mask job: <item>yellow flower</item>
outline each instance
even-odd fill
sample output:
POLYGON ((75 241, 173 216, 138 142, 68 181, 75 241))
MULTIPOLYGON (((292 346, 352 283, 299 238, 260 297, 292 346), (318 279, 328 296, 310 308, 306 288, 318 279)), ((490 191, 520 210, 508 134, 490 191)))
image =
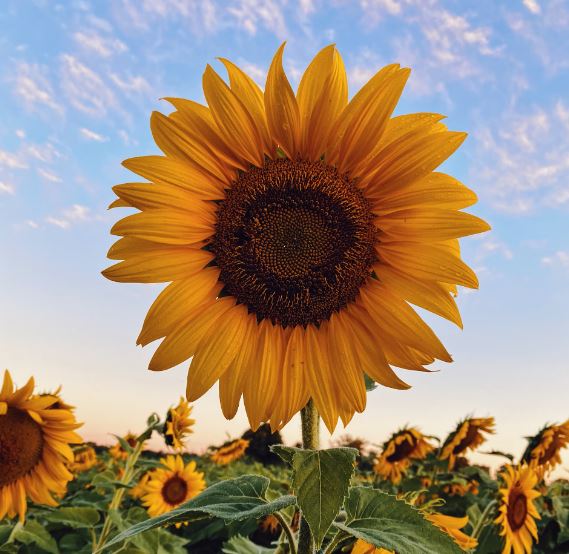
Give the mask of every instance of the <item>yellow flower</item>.
POLYGON ((461 210, 477 202, 476 194, 452 177, 433 171, 463 143, 466 133, 448 131, 439 114, 423 113, 391 117, 410 72, 396 64, 383 68, 348 102, 347 78, 342 59, 334 46, 324 47, 309 64, 295 95, 282 68, 283 45, 279 48, 269 69, 264 92, 234 64, 222 58, 229 75, 229 87, 209 65, 202 79, 207 106, 179 98, 168 98, 176 110, 168 116, 155 112, 149 121, 154 139, 165 155, 127 159, 123 165, 148 181, 114 186, 118 198, 111 207, 130 207, 139 210, 116 223, 110 231, 121 238, 111 247, 108 257, 119 262, 102 272, 107 278, 120 282, 169 283, 151 306, 137 341, 141 346, 163 338, 148 367, 161 371, 190 359, 186 393, 189 402, 198 399, 219 380, 221 408, 228 419, 234 417, 242 396, 252 429, 268 420, 275 431, 283 426, 312 398, 329 430, 333 430, 339 418, 347 425, 355 412, 363 412, 366 402, 365 374, 386 387, 408 389, 390 366, 419 371, 436 359, 451 362, 449 352, 409 304, 414 304, 463 326, 453 297, 457 286, 478 287, 475 273, 461 259, 458 238, 490 229, 484 221, 461 210))
POLYGON ((185 445, 184 441, 187 436, 193 432, 191 428, 196 421, 189 417, 191 413, 192 409, 184 398, 180 398, 178 406, 169 409, 164 428, 164 436, 166 444, 176 450, 180 451, 184 449, 185 445))
POLYGON ((211 455, 212 461, 219 465, 226 465, 244 456, 245 452, 249 445, 249 441, 244 439, 237 439, 216 449, 211 455))
POLYGON ((440 457, 443 460, 448 459, 448 464, 449 470, 453 469, 455 465, 457 456, 465 453, 469 450, 473 451, 487 440, 483 433, 493 434, 495 422, 493 417, 488 418, 467 418, 458 424, 455 430, 448 436, 443 445, 440 457))
POLYGON ((152 476, 152 471, 147 471, 149 472, 144 473, 139 480, 135 486, 130 489, 130 493, 131 497, 137 499, 142 497, 147 491, 146 485, 147 485, 152 476))
POLYGON ((393 554, 392 552, 382 548, 377 548, 370 544, 360 539, 358 539, 351 550, 351 554, 393 554))
POLYGON ((438 527, 452 538, 459 547, 466 551, 476 548, 478 544, 477 540, 465 534, 461 529, 468 525, 469 520, 468 516, 462 517, 454 517, 436 513, 425 514, 425 518, 438 527))
POLYGON ((260 523, 260 529, 265 532, 271 534, 276 534, 280 529, 280 523, 276 517, 272 514, 267 515, 260 523))
POLYGON ((204 474, 196 470, 196 463, 192 461, 185 465, 182 457, 178 455, 174 456, 169 455, 165 458, 161 458, 161 463, 167 467, 159 468, 152 471, 149 479, 145 485, 145 492, 142 497, 142 502, 151 517, 158 516, 171 510, 194 497, 206 488, 204 474))
POLYGON ((540 518, 533 501, 541 495, 535 488, 538 481, 537 476, 531 467, 524 464, 518 467, 506 466, 506 470, 501 474, 505 487, 499 490, 501 498, 500 513, 495 522, 501 526, 500 535, 504 537, 505 541, 502 554, 509 554, 512 550, 515 554, 532 553, 532 536, 538 542, 537 526, 535 520, 540 518))
POLYGON ((377 459, 374 466, 374 472, 391 481, 395 484, 399 483, 403 475, 411 464, 412 460, 417 459, 424 459, 428 453, 433 450, 433 446, 429 443, 418 429, 414 428, 407 428, 393 434, 391 438, 383 445, 383 450, 381 454, 377 459))
POLYGON ((529 444, 522 457, 522 461, 530 465, 538 473, 538 477, 542 478, 544 474, 550 471, 561 462, 560 451, 569 444, 569 419, 560 425, 552 425, 544 427, 538 434, 528 439, 529 444))
MULTIPOLYGON (((128 457, 128 451, 124 450, 119 441, 109 449, 109 455, 116 460, 120 460, 125 461, 128 457)), ((123 438, 132 448, 136 447, 137 441, 137 436, 130 432, 128 432, 123 438)))
POLYGON ((97 464, 97 456, 95 450, 91 446, 87 445, 74 451, 74 460, 69 466, 70 470, 75 473, 83 472, 89 470, 97 464))
POLYGON ((21 388, 15 388, 10 373, 6 370, 0 394, 0 521, 6 516, 11 518, 18 514, 20 520, 24 521, 28 498, 35 502, 54 506, 58 505, 53 495, 60 497, 65 494, 67 483, 74 477, 65 466, 74 460, 73 452, 69 445, 83 442, 80 436, 73 431, 82 425, 76 422, 75 417, 70 410, 54 407, 55 401, 53 396, 33 396, 34 382, 33 377, 21 388))

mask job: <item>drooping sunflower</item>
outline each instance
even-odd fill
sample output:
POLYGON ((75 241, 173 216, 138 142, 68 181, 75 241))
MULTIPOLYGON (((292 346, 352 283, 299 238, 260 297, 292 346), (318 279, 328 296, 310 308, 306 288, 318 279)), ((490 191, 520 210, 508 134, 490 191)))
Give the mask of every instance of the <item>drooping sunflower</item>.
POLYGON ((183 450, 185 446, 185 440, 189 434, 193 433, 192 427, 196 420, 189 418, 192 408, 184 398, 180 398, 179 404, 174 408, 169 408, 163 431, 166 444, 172 448, 179 451, 183 450))
POLYGON ((204 490, 206 485, 203 473, 196 470, 196 462, 192 461, 185 465, 182 457, 178 455, 174 456, 169 455, 159 460, 166 468, 157 468, 150 473, 150 477, 144 486, 145 492, 141 499, 150 516, 154 517, 170 511, 190 499, 194 497, 204 490))
POLYGON ((232 62, 222 59, 229 76, 229 85, 208 65, 202 79, 207 106, 179 98, 167 98, 176 110, 168 116, 154 112, 150 122, 153 137, 164 155, 126 159, 124 166, 148 181, 114 186, 118 198, 111 206, 138 209, 114 225, 111 232, 121 238, 109 250, 108 257, 119 262, 102 272, 109 279, 120 282, 169 283, 151 306, 137 341, 141 346, 163 338, 149 364, 150 370, 166 370, 191 358, 186 391, 189 402, 198 399, 219 380, 221 408, 228 419, 236 414, 241 396, 253 430, 266 420, 278 430, 312 398, 328 429, 334 430, 339 417, 346 425, 355 413, 364 411, 366 400, 365 374, 386 387, 408 388, 390 366, 421 371, 436 359, 451 362, 451 355, 408 303, 424 308, 463 326, 453 297, 457 286, 478 287, 475 273, 461 259, 458 238, 490 229, 484 221, 461 210, 477 202, 476 194, 455 179, 434 170, 458 148, 467 134, 448 131, 439 114, 421 113, 391 117, 411 70, 393 64, 383 68, 349 101, 344 63, 333 45, 321 50, 306 69, 295 95, 282 67, 283 45, 278 49, 269 69, 264 92, 232 62))
MULTIPOLYGON (((128 452, 124 449, 118 440, 109 450, 109 455, 113 458, 118 461, 125 461, 128 457, 128 452)), ((130 432, 128 432, 123 438, 132 448, 136 447, 137 441, 137 436, 130 432)))
POLYGON ((395 484, 399 483, 403 475, 411 464, 413 460, 423 459, 433 450, 433 446, 428 442, 423 434, 417 428, 405 428, 395 433, 384 443, 382 451, 376 461, 373 469, 375 473, 380 475, 385 479, 389 479, 395 484))
POLYGON ((73 478, 65 464, 73 461, 73 452, 69 444, 83 443, 82 438, 74 431, 82 425, 76 422, 75 417, 71 411, 54 407, 53 397, 34 395, 34 379, 30 378, 22 388, 15 388, 10 373, 5 371, 0 396, 0 520, 6 516, 11 518, 18 514, 20 521, 25 518, 28 498, 35 502, 52 506, 58 505, 53 495, 60 496, 65 495, 67 483, 73 478))
POLYGON ((501 554, 508 554, 512 551, 516 554, 531 553, 533 541, 532 537, 537 542, 538 538, 536 521, 540 516, 533 502, 540 494, 535 488, 538 481, 538 477, 532 468, 524 464, 517 467, 507 465, 505 471, 500 474, 505 486, 499 490, 501 501, 499 509, 500 513, 495 522, 501 526, 500 535, 504 537, 504 546, 501 554))
POLYGON ((448 460, 448 465, 449 471, 453 469, 455 465, 457 457, 469 451, 473 451, 487 440, 483 433, 493 434, 495 422, 493 417, 487 418, 467 418, 460 422, 455 429, 446 439, 441 449, 440 459, 444 460, 448 460))
POLYGON ((249 441, 244 439, 237 439, 223 445, 212 452, 211 456, 211 460, 218 465, 226 465, 244 456, 248 446, 249 446, 249 441))
POLYGON ((90 445, 86 445, 79 448, 74 451, 74 458, 73 462, 69 465, 69 469, 74 473, 78 473, 82 472, 87 471, 93 467, 97 464, 97 456, 95 450, 90 445))
POLYGON ((560 451, 569 444, 569 419, 563 423, 558 425, 549 425, 540 430, 535 436, 528 438, 528 445, 522 457, 522 462, 526 463, 538 472, 539 477, 550 471, 561 462, 560 451))
POLYGON ((425 518, 451 537, 459 547, 466 551, 477 548, 478 543, 477 539, 471 537, 462 531, 461 530, 469 524, 469 516, 459 517, 450 516, 438 513, 432 513, 430 514, 425 514, 425 518))

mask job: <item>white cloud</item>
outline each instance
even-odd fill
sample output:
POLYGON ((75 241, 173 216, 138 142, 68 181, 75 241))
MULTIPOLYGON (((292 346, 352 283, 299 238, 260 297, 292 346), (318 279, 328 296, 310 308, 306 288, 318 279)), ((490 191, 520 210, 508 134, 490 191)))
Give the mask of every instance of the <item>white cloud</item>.
POLYGON ((42 162, 47 163, 53 163, 57 159, 62 158, 62 155, 51 142, 48 142, 44 144, 26 144, 24 150, 28 156, 30 156, 42 162))
POLYGON ((86 128, 81 128, 80 130, 80 134, 85 138, 88 140, 98 142, 106 142, 109 138, 105 136, 86 128))
POLYGON ((15 132, 16 136, 21 139, 23 139, 27 136, 26 135, 25 131, 21 129, 17 129, 15 132))
POLYGON ((62 229, 67 229, 72 225, 77 223, 89 221, 92 219, 90 209, 86 206, 79 204, 75 204, 70 207, 62 211, 60 216, 49 216, 44 220, 50 224, 58 227, 62 229))
POLYGON ((0 181, 0 194, 4 194, 13 195, 15 194, 15 190, 14 186, 6 182, 0 181))
POLYGON ((124 79, 118 76, 117 74, 111 73, 110 76, 111 81, 121 90, 126 93, 138 93, 136 94, 148 93, 151 89, 149 84, 144 77, 140 76, 132 76, 124 79))
POLYGON ((280 39, 286 38, 288 34, 285 17, 281 7, 283 5, 275 0, 238 0, 226 9, 228 14, 233 17, 237 25, 251 35, 255 35, 260 25, 272 32, 280 39))
POLYGON ((50 224, 58 227, 62 229, 67 229, 70 225, 70 224, 67 220, 50 216, 48 216, 45 221, 50 224))
POLYGON ((110 57, 115 54, 124 52, 128 50, 127 46, 123 42, 116 38, 112 37, 104 37, 95 31, 93 30, 87 30, 83 31, 78 31, 73 34, 74 39, 83 49, 88 50, 106 58, 110 57))
POLYGON ((36 221, 32 220, 26 220, 25 224, 34 229, 35 229, 39 228, 39 224, 36 221))
POLYGON ((10 169, 26 169, 28 166, 26 162, 22 159, 20 155, 1 150, 0 151, 0 166, 6 167, 10 169))
POLYGON ((559 267, 569 269, 569 252, 560 250, 549 256, 543 257, 541 260, 542 264, 547 266, 554 267, 559 267))
POLYGON ((538 4, 537 0, 523 0, 523 4, 531 13, 535 14, 539 14, 541 11, 540 5, 538 4))
POLYGON ((82 63, 75 57, 69 54, 65 54, 61 56, 61 85, 68 98, 69 102, 77 109, 92 116, 102 116, 106 114, 109 108, 116 106, 116 99, 111 89, 106 85, 101 77, 93 70, 82 63))
POLYGON ((481 243, 478 248, 476 256, 477 261, 483 260, 489 256, 494 254, 498 254, 507 260, 511 260, 514 256, 507 244, 494 238, 485 238, 481 243))
POLYGON ((37 170, 38 174, 46 180, 51 182, 56 183, 62 182, 62 179, 57 175, 51 171, 43 168, 38 168, 37 170))
POLYGON ((63 113, 63 107, 55 100, 55 96, 52 85, 47 76, 47 70, 40 65, 23 62, 16 67, 15 76, 13 80, 15 95, 25 104, 27 108, 33 110, 47 107, 59 113, 63 113))

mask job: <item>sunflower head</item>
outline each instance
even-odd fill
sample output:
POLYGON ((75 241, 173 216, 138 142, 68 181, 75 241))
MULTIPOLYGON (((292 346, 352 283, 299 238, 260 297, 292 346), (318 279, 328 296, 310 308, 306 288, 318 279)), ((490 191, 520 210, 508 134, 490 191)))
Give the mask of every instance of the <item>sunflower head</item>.
POLYGON ((114 225, 111 232, 119 237, 107 255, 117 263, 103 272, 107 278, 121 282, 169 283, 150 308, 137 341, 143 345, 163 339, 150 362, 150 370, 164 370, 190 359, 186 395, 193 402, 219 381, 221 406, 226 418, 234 417, 242 397, 252 429, 267 421, 277 431, 312 398, 327 427, 333 431, 339 418, 347 425, 354 413, 364 411, 366 399, 365 375, 390 388, 408 388, 390 366, 419 371, 436 359, 452 361, 444 346, 409 304, 415 304, 462 326, 454 296, 457 286, 478 287, 475 273, 461 259, 458 238, 490 229, 485 222, 461 210, 477 202, 474 193, 451 176, 433 171, 461 145, 466 133, 448 131, 439 114, 423 113, 391 117, 410 72, 396 63, 380 70, 350 101, 343 60, 333 45, 322 49, 309 64, 295 94, 282 67, 283 44, 272 59, 264 90, 229 60, 221 59, 230 77, 228 85, 209 65, 202 76, 206 105, 179 98, 168 98, 175 110, 167 116, 154 112, 150 122, 153 137, 164 155, 127 159, 123 165, 147 181, 114 186, 118 198, 111 206, 137 209, 114 225))
MULTIPOLYGON (((118 461, 125 461, 128 457, 128 452, 124 449, 119 441, 109 449, 109 455, 113 458, 118 461)), ((136 447, 137 443, 137 436, 129 431, 123 438, 131 448, 136 447)))
POLYGON ((237 439, 226 443, 212 452, 211 455, 211 460, 218 465, 226 465, 243 457, 249 445, 249 440, 243 439, 237 439))
POLYGON ((532 468, 522 463, 522 466, 514 467, 508 464, 500 476, 503 482, 503 486, 499 491, 501 498, 498 516, 495 521, 500 527, 500 535, 504 537, 504 548, 501 554, 506 554, 532 551, 532 537, 537 542, 538 538, 536 521, 540 516, 533 502, 540 494, 535 488, 538 481, 538 477, 532 468))
POLYGON ((561 462, 560 451, 569 444, 569 419, 561 424, 547 425, 534 436, 528 438, 528 445, 522 457, 522 461, 535 469, 539 477, 543 477, 546 473, 550 471, 561 462))
POLYGON ((451 470, 456 466, 457 458, 469 451, 473 451, 487 440, 486 434, 493 434, 495 422, 493 417, 487 418, 467 418, 460 422, 455 429, 446 439, 441 450, 440 458, 448 461, 449 470, 451 470))
POLYGON ((190 418, 192 408, 184 398, 180 398, 179 404, 175 407, 169 409, 166 417, 166 421, 163 430, 164 438, 167 445, 175 450, 180 451, 184 449, 186 438, 193 432, 192 427, 196 421, 190 418))
POLYGON ((82 425, 77 423, 72 412, 55 404, 58 397, 51 395, 34 395, 34 379, 32 378, 21 388, 15 388, 9 371, 5 371, 2 385, 0 389, 0 466, 2 470, 0 474, 0 520, 6 516, 12 518, 17 514, 22 521, 26 512, 28 499, 38 503, 54 506, 58 504, 54 498, 65 495, 67 484, 73 477, 65 465, 73 462, 74 456, 70 444, 83 443, 82 439, 73 431, 82 425))
POLYGON ((152 476, 152 471, 148 471, 142 475, 135 486, 131 488, 129 492, 131 497, 137 499, 141 498, 147 491, 146 486, 151 478, 152 476))
POLYGON ((83 472, 89 470, 97 464, 97 456, 94 448, 89 445, 86 445, 74 450, 74 461, 69 466, 69 468, 72 472, 77 473, 83 472))
POLYGON ((374 472, 396 484, 400 482, 403 475, 414 460, 424 459, 433 448, 424 435, 416 428, 405 428, 395 433, 384 443, 382 451, 375 463, 374 468, 374 472))
POLYGON ((203 472, 197 471, 195 460, 185 464, 180 454, 175 456, 169 455, 159 461, 166 467, 153 470, 144 486, 144 491, 141 498, 143 505, 147 508, 148 514, 152 517, 165 513, 194 497, 204 490, 206 485, 203 472))

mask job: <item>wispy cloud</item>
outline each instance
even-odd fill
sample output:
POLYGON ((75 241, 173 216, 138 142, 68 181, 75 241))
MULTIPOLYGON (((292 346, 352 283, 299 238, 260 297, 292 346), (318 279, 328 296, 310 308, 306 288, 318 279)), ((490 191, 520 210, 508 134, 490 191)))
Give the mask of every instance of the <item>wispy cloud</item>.
POLYGON ((6 167, 10 169, 25 169, 29 166, 25 161, 20 155, 1 150, 0 151, 0 166, 6 167))
POLYGON ((15 194, 15 189, 13 185, 9 183, 2 181, 0 181, 0 194, 4 194, 13 195, 15 194))
POLYGON ((110 36, 103 36, 94 30, 84 30, 75 32, 73 35, 75 42, 83 49, 97 54, 102 57, 107 58, 115 54, 124 52, 128 50, 126 44, 117 38, 110 36))
POLYGON ((98 133, 87 128, 81 128, 80 133, 85 139, 96 142, 104 142, 108 141, 108 137, 105 136, 98 133))
POLYGON ((46 163, 51 163, 63 157, 62 153, 50 142, 43 144, 25 144, 24 151, 27 156, 39 161, 46 163))
POLYGON ((90 221, 92 218, 90 209, 86 206, 79 204, 73 204, 70 208, 64 209, 60 215, 54 216, 53 215, 46 217, 45 222, 62 229, 66 229, 77 223, 90 221))
POLYGON ((569 269, 569 252, 560 250, 557 250, 554 254, 542 258, 541 261, 543 265, 551 267, 559 267, 565 269, 569 269))
POLYGON ((540 5, 538 4, 537 0, 523 0, 523 4, 531 13, 535 14, 539 14, 541 11, 540 5))
POLYGON ((47 69, 37 64, 31 64, 26 62, 22 62, 17 65, 13 82, 13 90, 15 95, 29 110, 38 110, 47 107, 58 113, 63 113, 63 108, 61 104, 55 100, 56 96, 49 78, 47 69))
POLYGON ((111 81, 122 91, 125 93, 146 94, 151 90, 151 86, 145 78, 139 75, 122 78, 118 75, 111 72, 110 77, 111 81))
POLYGON ((62 182, 62 179, 56 174, 49 170, 43 168, 39 168, 38 167, 37 172, 40 176, 46 180, 54 183, 58 183, 62 182))
POLYGON ((237 25, 251 35, 255 35, 259 26, 261 26, 272 32, 278 37, 282 39, 286 37, 288 33, 285 16, 281 8, 282 4, 274 0, 239 0, 226 10, 234 18, 237 25))

